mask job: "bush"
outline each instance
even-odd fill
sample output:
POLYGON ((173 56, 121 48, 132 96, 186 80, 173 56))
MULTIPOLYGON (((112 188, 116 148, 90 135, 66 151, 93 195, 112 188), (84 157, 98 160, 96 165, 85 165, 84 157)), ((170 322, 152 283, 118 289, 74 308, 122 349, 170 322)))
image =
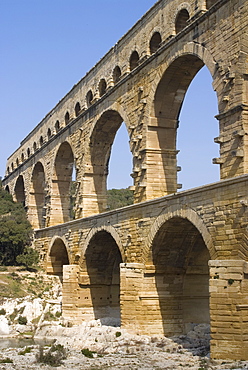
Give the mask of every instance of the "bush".
POLYGON ((23 253, 22 253, 16 257, 16 261, 19 265, 23 265, 24 266, 28 269, 32 268, 38 264, 39 262, 39 253, 31 247, 27 246, 24 249, 23 253))
POLYGON ((26 348, 18 352, 18 355, 25 355, 26 353, 30 353, 32 349, 32 347, 26 347, 26 348))
POLYGON ((3 308, 1 308, 0 311, 0 315, 5 315, 6 314, 6 310, 3 308))
POLYGON ((87 348, 83 349, 82 348, 81 352, 85 357, 92 358, 94 357, 94 353, 97 353, 93 351, 92 351, 87 348))
POLYGON ((0 358, 0 363, 13 363, 13 360, 8 357, 7 358, 1 359, 0 358))
POLYGON ((46 353, 44 351, 44 347, 42 346, 39 347, 39 352, 36 356, 36 358, 37 362, 47 364, 51 366, 59 366, 63 363, 62 360, 66 359, 67 355, 66 350, 63 345, 57 344, 56 346, 54 343, 46 353))
POLYGON ((21 325, 26 325, 27 323, 27 318, 24 316, 19 316, 17 321, 19 321, 17 322, 21 325))
POLYGON ((116 337, 116 338, 121 336, 121 332, 118 331, 115 333, 116 337))

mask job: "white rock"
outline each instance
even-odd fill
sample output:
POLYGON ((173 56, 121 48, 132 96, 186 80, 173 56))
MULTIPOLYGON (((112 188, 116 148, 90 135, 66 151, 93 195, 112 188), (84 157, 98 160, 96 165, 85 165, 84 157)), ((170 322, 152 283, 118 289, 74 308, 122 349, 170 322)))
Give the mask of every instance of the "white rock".
POLYGON ((8 324, 8 321, 6 317, 1 315, 0 318, 0 334, 3 335, 9 335, 10 333, 10 328, 8 324))

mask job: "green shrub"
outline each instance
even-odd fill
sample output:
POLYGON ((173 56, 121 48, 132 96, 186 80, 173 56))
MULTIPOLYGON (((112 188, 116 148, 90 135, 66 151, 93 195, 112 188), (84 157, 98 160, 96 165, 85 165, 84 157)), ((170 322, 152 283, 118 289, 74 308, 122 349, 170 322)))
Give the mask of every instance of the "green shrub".
POLYGON ((82 348, 81 352, 85 357, 92 358, 94 357, 94 353, 97 353, 93 351, 92 351, 87 348, 83 349, 82 348))
POLYGON ((0 363, 13 363, 13 360, 8 357, 7 358, 1 359, 0 358, 0 363))
POLYGON ((18 352, 18 355, 25 355, 26 353, 30 353, 32 349, 32 347, 26 347, 26 348, 18 352))
POLYGON ((120 337, 121 336, 121 332, 117 331, 115 334, 116 338, 120 337))
POLYGON ((57 344, 58 345, 53 344, 46 353, 45 351, 44 353, 44 347, 42 346, 39 347, 39 352, 36 356, 36 358, 37 362, 47 364, 51 366, 59 366, 63 363, 62 360, 66 359, 67 355, 66 350, 63 345, 57 344))
POLYGON ((0 311, 0 315, 5 315, 6 314, 6 310, 3 308, 1 308, 0 311))
POLYGON ((25 316, 21 316, 21 314, 18 318, 18 320, 17 320, 20 325, 26 325, 27 323, 27 318, 25 316))

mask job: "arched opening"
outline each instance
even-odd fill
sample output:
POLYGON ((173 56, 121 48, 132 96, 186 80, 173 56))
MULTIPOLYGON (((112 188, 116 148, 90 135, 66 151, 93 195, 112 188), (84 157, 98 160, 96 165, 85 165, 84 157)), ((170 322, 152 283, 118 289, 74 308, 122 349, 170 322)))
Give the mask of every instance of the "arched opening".
POLYGON ((149 47, 150 49, 150 54, 152 54, 156 52, 159 48, 161 44, 162 41, 161 36, 159 32, 155 32, 152 37, 150 41, 149 47))
POLYGON ((81 108, 80 104, 78 101, 75 106, 75 116, 77 117, 79 115, 81 108))
POLYGON ((11 169, 13 172, 14 168, 14 165, 12 161, 11 165, 11 169))
POLYGON ((178 14, 176 18, 175 26, 176 34, 183 30, 188 24, 189 16, 189 14, 187 10, 186 9, 182 9, 178 14))
POLYGON ((10 190, 8 184, 5 188, 5 192, 6 190, 9 194, 10 192, 10 190))
POLYGON ((37 143, 35 141, 33 144, 33 148, 34 152, 37 151, 37 143))
POLYGON ((49 129, 48 127, 47 134, 48 139, 50 139, 52 135, 50 127, 49 129))
POLYGON ((46 219, 45 196, 45 178, 44 167, 39 161, 35 166, 32 174, 31 183, 30 195, 29 202, 29 218, 33 228, 41 228, 46 226, 46 219))
POLYGON ((68 111, 67 111, 65 115, 65 125, 67 125, 69 123, 70 119, 70 115, 68 111))
POLYGON ((8 165, 7 170, 7 174, 10 174, 10 169, 8 165))
POLYGON ((218 106, 217 97, 212 87, 212 78, 210 73, 205 65, 197 74, 190 84, 185 96, 179 116, 179 126, 177 134, 177 147, 180 151, 178 154, 178 164, 182 170, 178 174, 178 181, 182 186, 182 190, 189 189, 197 186, 201 186, 212 182, 219 181, 219 170, 218 166, 212 163, 212 158, 219 157, 219 148, 213 140, 219 135, 218 123, 215 118, 218 112, 218 106))
MULTIPOLYGON (((92 175, 87 177, 87 181, 84 185, 89 187, 89 191, 85 192, 91 195, 91 213, 98 213, 106 210, 107 204, 106 193, 107 195, 107 179, 109 171, 109 164, 112 147, 114 141, 117 133, 123 121, 122 117, 115 111, 111 110, 105 112, 97 122, 92 133, 90 143, 90 158, 92 171, 92 175)), ((126 150, 121 154, 120 147, 116 149, 117 157, 116 159, 120 163, 115 166, 114 174, 116 179, 118 173, 121 174, 123 168, 119 156, 121 156, 123 161, 129 162, 131 162, 131 155, 129 149, 129 158, 123 158, 126 152, 126 150)), ((123 130, 126 131, 125 125, 123 125, 123 130)), ((125 164, 128 169, 130 172, 130 168, 125 164)), ((124 146, 122 142, 121 147, 124 146)), ((127 133, 126 136, 128 138, 127 133)))
POLYGON ((57 120, 55 124, 55 129, 56 133, 58 133, 60 129, 60 122, 57 120))
POLYGON ((44 142, 43 136, 41 136, 39 142, 40 142, 40 146, 42 146, 44 142))
MULTIPOLYGON (((159 173, 160 177, 154 178, 151 188, 154 197, 160 196, 177 192, 178 187, 177 180, 177 173, 179 168, 177 166, 177 156, 179 147, 176 147, 177 135, 177 129, 179 125, 179 117, 184 99, 189 86, 191 82, 203 66, 203 61, 196 56, 190 54, 178 58, 168 67, 159 83, 155 94, 154 105, 154 113, 156 124, 149 128, 148 133, 148 141, 152 143, 154 149, 158 149, 152 155, 152 159, 157 168, 155 173, 159 173)), ((196 133, 201 133, 202 118, 199 111, 199 119, 197 127, 194 131, 189 129, 186 136, 195 137, 196 133)), ((202 93, 200 95, 203 102, 208 105, 204 91, 204 84, 201 88, 202 93)), ((193 160, 197 157, 201 157, 201 152, 194 152, 193 160)), ((197 171, 199 177, 199 172, 207 170, 201 166, 197 171)), ((194 151, 195 146, 191 144, 190 150, 194 151)), ((183 137, 184 141, 187 142, 189 138, 183 137)), ((191 108, 197 110, 197 104, 191 108)), ((212 157, 209 157, 209 163, 211 163, 212 157)), ((180 122, 181 127, 184 122, 180 122)), ((191 172, 188 176, 192 176, 191 172)))
POLYGON ((206 0, 206 8, 207 10, 211 8, 212 6, 216 4, 218 0, 206 0))
POLYGON ((113 71, 113 79, 115 85, 120 79, 121 75, 121 70, 119 66, 116 66, 113 71))
POLYGON ((27 151, 27 156, 29 159, 30 155, 30 148, 28 148, 27 151))
POLYGON ((72 184, 72 177, 74 165, 74 156, 70 144, 67 142, 63 142, 60 146, 55 159, 54 167, 54 171, 52 181, 51 207, 50 216, 50 226, 70 221, 71 219, 71 203, 70 192, 72 184))
POLYGON ((86 96, 86 101, 87 107, 90 107, 92 105, 93 101, 93 94, 91 90, 89 90, 86 96))
POLYGON ((53 244, 48 257, 47 262, 47 274, 55 275, 59 277, 62 282, 63 279, 63 265, 69 265, 69 259, 66 247, 62 239, 58 238, 57 237, 53 243, 53 244))
MULTIPOLYGON (((158 299, 156 305, 154 302, 152 314, 154 319, 147 320, 147 324, 151 323, 151 327, 150 331, 157 331, 157 335, 161 331, 165 336, 169 336, 185 334, 194 329, 195 325, 204 324, 207 332, 210 321, 209 308, 209 274, 208 263, 210 255, 202 236, 199 231, 189 220, 179 217, 173 217, 162 225, 156 234, 153 241, 148 264, 154 266, 152 273, 145 276, 151 292, 154 287, 154 294, 158 299)), ((149 310, 149 303, 146 308, 149 310)), ((208 336, 204 339, 208 341, 208 336)))
POLYGON ((24 153, 21 154, 21 158, 22 164, 24 162, 25 158, 24 153))
POLYGON ((139 56, 137 51, 133 51, 130 57, 129 63, 130 67, 130 71, 131 71, 137 67, 139 62, 139 56))
POLYGON ((118 246, 111 234, 103 230, 95 234, 90 241, 86 251, 84 259, 81 265, 81 273, 84 277, 87 276, 89 280, 89 284, 85 285, 81 284, 80 298, 84 304, 84 310, 88 309, 92 314, 92 319, 100 319, 103 324, 106 323, 109 325, 118 326, 120 325, 120 265, 122 258, 118 246))
POLYGON ((105 79, 101 79, 99 83, 98 89, 99 87, 99 94, 101 98, 106 92, 107 87, 107 83, 106 83, 105 79))
POLYGON ((17 157, 16 161, 16 165, 18 168, 19 164, 19 159, 17 157))
POLYGON ((22 175, 20 175, 17 179, 14 190, 14 200, 19 203, 22 203, 23 206, 25 206, 25 193, 24 180, 22 175))

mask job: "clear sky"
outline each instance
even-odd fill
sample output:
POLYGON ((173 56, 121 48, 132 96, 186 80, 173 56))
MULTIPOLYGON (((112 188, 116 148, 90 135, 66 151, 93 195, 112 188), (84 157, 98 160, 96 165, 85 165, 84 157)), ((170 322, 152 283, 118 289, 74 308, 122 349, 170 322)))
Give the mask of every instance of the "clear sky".
MULTIPOLYGON (((156 1, 152 0, 0 0, 0 126, 1 130, 0 141, 0 176, 4 176, 7 157, 18 148, 20 142, 42 119, 57 103, 95 64, 156 1)), ((217 111, 216 97, 211 85, 211 76, 205 67, 193 81, 187 94, 180 117, 180 127, 178 131, 178 163, 183 169, 179 176, 179 181, 185 189, 219 180, 219 165, 212 165, 212 158, 218 156, 218 145, 213 143, 213 138, 218 135, 218 121, 213 118, 217 111)), ((132 185, 130 174, 132 170, 132 161, 128 149, 128 139, 124 125, 118 132, 113 146, 110 164, 108 188, 118 188, 132 185)))

